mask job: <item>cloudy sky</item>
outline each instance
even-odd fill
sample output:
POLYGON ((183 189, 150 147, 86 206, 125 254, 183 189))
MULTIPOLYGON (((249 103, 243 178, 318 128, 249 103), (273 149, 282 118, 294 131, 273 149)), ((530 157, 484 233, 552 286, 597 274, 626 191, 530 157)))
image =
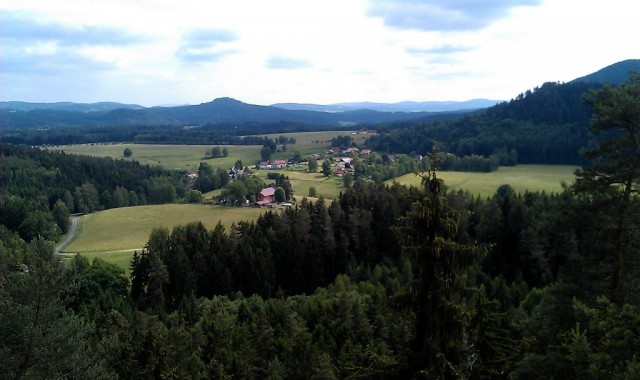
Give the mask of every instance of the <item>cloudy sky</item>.
POLYGON ((480 98, 507 100, 546 81, 569 81, 621 60, 640 58, 640 24, 635 0, 584 1, 568 0, 197 0, 0 0, 0 100, 43 102, 69 101, 78 102, 113 101, 145 105, 196 104, 227 96, 249 103, 265 105, 280 102, 317 103, 321 104, 355 101, 396 102, 400 101, 461 100, 480 98))

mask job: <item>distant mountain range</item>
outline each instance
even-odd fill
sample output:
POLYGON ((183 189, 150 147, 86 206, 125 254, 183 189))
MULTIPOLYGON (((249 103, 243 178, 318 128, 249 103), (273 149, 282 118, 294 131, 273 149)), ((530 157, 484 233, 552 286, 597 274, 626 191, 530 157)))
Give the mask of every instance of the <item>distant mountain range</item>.
POLYGON ((432 101, 420 102, 408 101, 393 103, 360 102, 346 103, 338 103, 325 105, 293 103, 280 103, 274 104, 271 106, 291 110, 306 110, 322 112, 343 112, 364 109, 373 110, 383 112, 441 112, 464 111, 475 110, 490 107, 501 102, 500 100, 478 99, 464 101, 432 101))
POLYGON ((599 83, 622 84, 627 80, 629 72, 634 71, 640 73, 640 59, 630 59, 613 64, 606 67, 593 73, 573 80, 572 82, 590 82, 599 83))
MULTIPOLYGON (((24 128, 70 126, 105 126, 168 125, 173 126, 219 124, 262 124, 295 123, 312 126, 347 126, 351 125, 387 123, 418 119, 426 120, 449 119, 463 113, 491 107, 500 101, 484 99, 475 99, 463 102, 445 101, 382 103, 361 102, 357 103, 339 103, 326 105, 287 103, 282 103, 266 106, 247 104, 231 98, 219 98, 210 102, 194 105, 146 108, 138 105, 107 102, 85 104, 65 102, 55 103, 0 102, 0 128, 24 128)), ((629 71, 640 71, 640 60, 633 59, 616 63, 594 73, 574 80, 573 82, 622 83, 627 77, 629 71)))
MULTIPOLYGON (((308 125, 339 126, 393 122, 419 118, 448 117, 457 112, 386 112, 367 109, 349 109, 342 112, 334 112, 285 109, 278 107, 247 104, 231 98, 220 98, 203 104, 188 106, 140 108, 133 105, 114 109, 89 112, 85 111, 71 110, 72 104, 64 103, 63 109, 50 108, 40 105, 28 111, 29 103, 15 102, 5 102, 0 105, 0 127, 13 128, 23 128, 49 126, 69 126, 144 125, 188 125, 266 123, 298 123, 308 125), (12 104, 20 107, 11 107, 12 104)), ((91 110, 93 105, 78 105, 75 109, 91 110)), ((113 108, 117 103, 109 103, 113 108)), ((54 103, 51 107, 62 104, 54 103)))
POLYGON ((18 101, 2 101, 0 104, 0 109, 11 109, 28 112, 34 110, 55 110, 75 112, 106 112, 118 109, 142 109, 146 107, 134 104, 127 104, 112 102, 84 103, 63 102, 49 103, 33 103, 18 101))

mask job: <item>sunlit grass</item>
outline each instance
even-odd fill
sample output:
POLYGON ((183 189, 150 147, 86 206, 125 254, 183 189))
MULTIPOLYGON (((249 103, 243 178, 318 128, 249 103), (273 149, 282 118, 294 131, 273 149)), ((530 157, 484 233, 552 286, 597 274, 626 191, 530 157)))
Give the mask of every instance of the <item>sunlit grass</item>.
MULTIPOLYGON (((562 191, 562 182, 571 183, 574 178, 574 171, 579 167, 563 165, 518 165, 513 167, 501 167, 496 171, 488 173, 450 172, 440 171, 437 175, 444 180, 445 184, 450 188, 467 190, 473 194, 488 197, 493 195, 498 187, 504 184, 509 184, 516 192, 523 193, 527 191, 544 191, 548 193, 562 191)), ((408 174, 395 179, 396 182, 407 185, 419 186, 421 178, 413 174, 408 174)))
POLYGON ((232 223, 244 220, 254 220, 265 210, 252 208, 227 207, 212 205, 173 204, 162 205, 142 206, 111 209, 84 216, 82 232, 72 243, 65 247, 64 252, 75 253, 118 251, 143 248, 146 243, 152 230, 158 227, 165 227, 171 230, 174 226, 186 224, 193 221, 200 221, 208 228, 213 228, 220 221, 227 229, 232 223))

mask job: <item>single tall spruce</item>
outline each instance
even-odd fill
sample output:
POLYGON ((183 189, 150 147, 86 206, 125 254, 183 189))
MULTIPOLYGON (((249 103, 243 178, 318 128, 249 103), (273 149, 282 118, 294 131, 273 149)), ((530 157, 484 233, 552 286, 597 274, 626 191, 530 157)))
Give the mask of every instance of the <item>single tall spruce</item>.
POLYGON ((422 174, 423 196, 401 220, 395 231, 403 250, 413 265, 416 277, 410 288, 414 300, 412 304, 415 314, 415 335, 410 347, 411 353, 409 361, 411 376, 429 378, 457 378, 464 377, 465 369, 471 365, 471 355, 465 329, 469 319, 468 310, 461 301, 461 292, 464 286, 464 273, 474 263, 487 253, 487 247, 471 244, 463 244, 455 241, 462 213, 447 205, 443 181, 437 177, 439 158, 437 146, 429 156, 431 165, 429 170, 422 174))

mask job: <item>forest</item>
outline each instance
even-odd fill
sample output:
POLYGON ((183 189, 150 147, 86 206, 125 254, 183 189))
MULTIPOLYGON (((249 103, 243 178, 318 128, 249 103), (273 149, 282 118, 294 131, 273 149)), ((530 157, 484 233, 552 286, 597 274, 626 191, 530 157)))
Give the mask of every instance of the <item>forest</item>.
POLYGON ((128 277, 122 269, 96 258, 92 263, 80 255, 63 263, 53 252, 54 231, 61 229, 54 208, 83 212, 104 206, 105 196, 151 203, 175 201, 182 179, 179 175, 121 160, 86 158, 10 144, 1 144, 0 245, 0 378, 84 378, 201 379, 215 378, 410 379, 538 379, 542 378, 629 379, 640 377, 640 303, 638 267, 640 204, 636 191, 640 178, 640 76, 636 75, 622 86, 604 86, 585 98, 592 111, 588 139, 594 143, 583 152, 586 163, 562 193, 517 193, 507 184, 499 187, 491 198, 481 199, 463 191, 450 191, 438 175, 443 161, 437 145, 429 146, 421 188, 360 181, 333 200, 303 200, 285 211, 267 212, 256 220, 208 230, 199 223, 152 231, 144 250, 134 253, 128 277), (26 223, 33 214, 44 221, 26 223))
POLYGON ((443 151, 460 157, 474 155, 486 157, 503 152, 517 159, 517 163, 532 164, 562 164, 581 165, 587 162, 580 154, 581 149, 593 146, 593 136, 588 134, 588 125, 594 109, 583 100, 583 95, 602 86, 598 84, 578 82, 575 83, 548 83, 519 95, 515 99, 453 120, 400 122, 377 127, 378 135, 368 139, 367 144, 376 151, 412 154, 426 154, 434 143, 438 144, 443 151))

